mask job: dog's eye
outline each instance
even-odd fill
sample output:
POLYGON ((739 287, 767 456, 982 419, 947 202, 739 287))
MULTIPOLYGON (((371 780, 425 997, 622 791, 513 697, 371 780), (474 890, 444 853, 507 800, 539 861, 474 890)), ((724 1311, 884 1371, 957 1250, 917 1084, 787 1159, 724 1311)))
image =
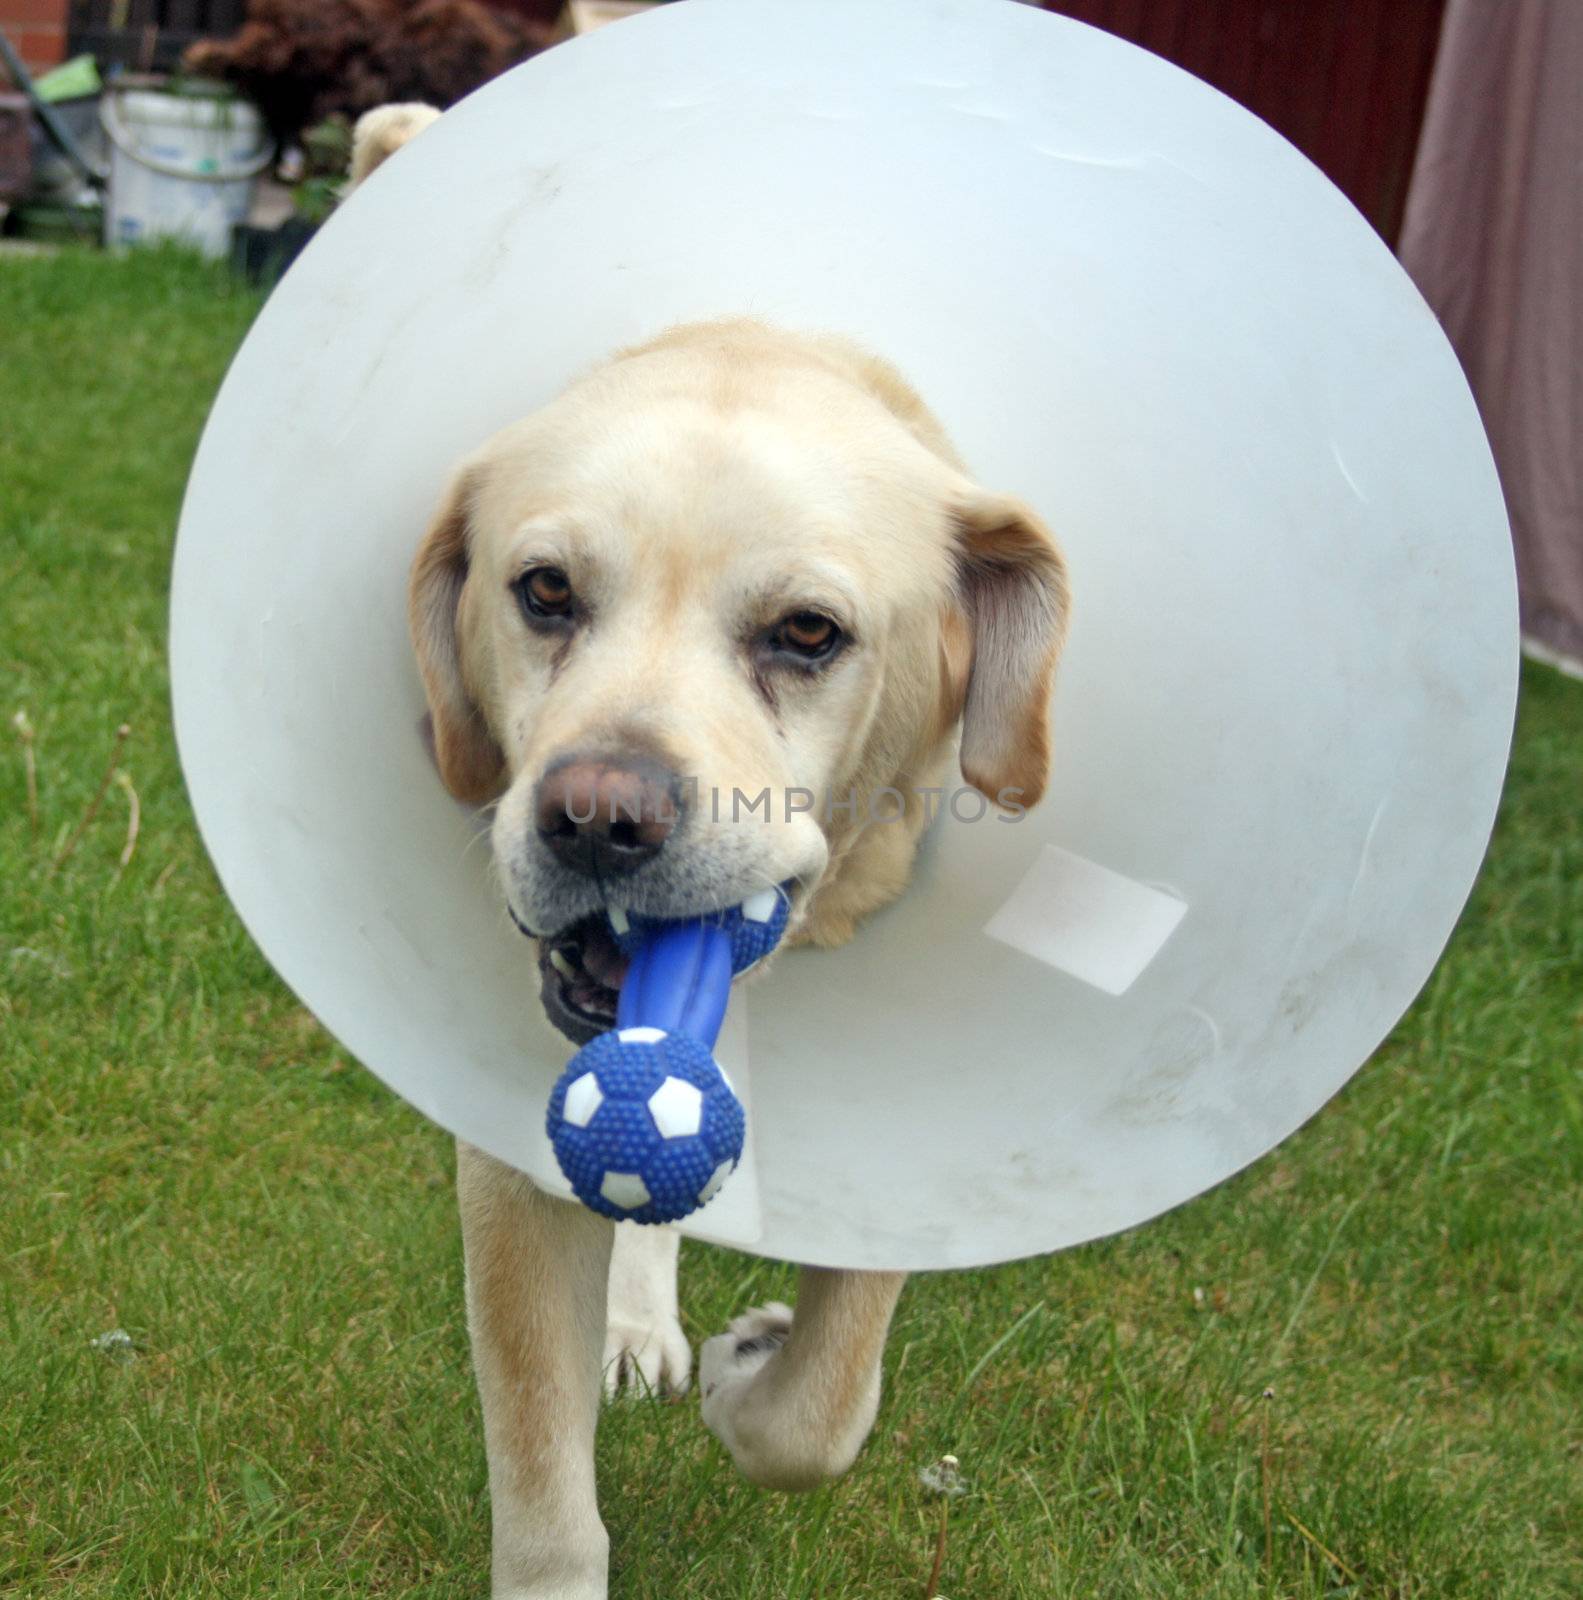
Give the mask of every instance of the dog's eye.
POLYGON ((544 566, 530 569, 517 580, 516 588, 523 607, 531 617, 543 619, 565 618, 571 614, 574 598, 572 589, 566 574, 557 567, 544 566))
POLYGON ((842 632, 833 620, 823 614, 811 611, 801 611, 787 616, 777 626, 772 635, 772 642, 777 649, 809 661, 820 661, 833 654, 843 640, 842 632))

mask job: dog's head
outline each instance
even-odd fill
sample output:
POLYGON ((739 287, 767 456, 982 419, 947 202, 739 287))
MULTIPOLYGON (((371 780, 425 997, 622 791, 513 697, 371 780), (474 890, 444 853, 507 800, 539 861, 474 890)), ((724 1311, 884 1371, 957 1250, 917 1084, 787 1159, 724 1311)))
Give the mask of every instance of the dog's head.
POLYGON ((462 800, 497 801, 491 841, 508 904, 519 925, 541 936, 549 1017, 574 1038, 608 1027, 620 961, 600 934, 608 906, 676 916, 728 906, 771 884, 792 885, 795 921, 817 924, 819 902, 840 903, 826 935, 899 891, 923 815, 915 791, 934 780, 960 722, 962 775, 997 804, 1034 804, 1048 775, 1047 700, 1066 621, 1066 570, 1051 537, 1023 505, 971 483, 931 417, 891 369, 837 341, 802 339, 747 322, 686 327, 603 365, 547 407, 496 436, 460 467, 412 567, 411 622, 443 781, 462 800), (899 828, 905 845, 863 846, 866 835, 899 828), (902 820, 872 801, 881 789, 900 792, 902 820))

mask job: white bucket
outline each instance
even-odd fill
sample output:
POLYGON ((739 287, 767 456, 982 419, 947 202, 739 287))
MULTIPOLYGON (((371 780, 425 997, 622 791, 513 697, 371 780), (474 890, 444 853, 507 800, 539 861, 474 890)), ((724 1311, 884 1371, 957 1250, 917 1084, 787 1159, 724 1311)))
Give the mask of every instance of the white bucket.
POLYGON ((111 143, 110 189, 105 219, 106 245, 118 246, 171 237, 182 239, 210 257, 227 253, 232 227, 246 219, 256 175, 271 161, 273 149, 256 108, 230 96, 177 94, 141 89, 108 92, 101 105, 101 117, 111 143))

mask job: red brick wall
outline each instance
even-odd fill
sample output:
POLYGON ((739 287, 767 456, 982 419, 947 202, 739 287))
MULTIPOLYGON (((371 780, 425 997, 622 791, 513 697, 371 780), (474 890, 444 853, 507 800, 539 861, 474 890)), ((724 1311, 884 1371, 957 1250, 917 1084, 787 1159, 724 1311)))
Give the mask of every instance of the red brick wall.
POLYGON ((31 73, 39 74, 65 59, 68 0, 0 0, 0 26, 31 73))

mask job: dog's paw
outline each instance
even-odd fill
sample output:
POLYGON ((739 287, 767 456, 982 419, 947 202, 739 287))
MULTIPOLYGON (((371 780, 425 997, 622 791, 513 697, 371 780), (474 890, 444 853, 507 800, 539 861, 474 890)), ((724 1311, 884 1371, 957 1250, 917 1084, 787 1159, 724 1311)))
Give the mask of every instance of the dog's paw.
POLYGON ((792 1327, 793 1313, 784 1303, 774 1302, 739 1315, 730 1323, 728 1331, 705 1342, 700 1353, 700 1384, 704 1422, 729 1445, 720 1427, 728 1424, 734 1402, 769 1360, 784 1345, 792 1327))
POLYGON ((840 1475, 852 1465, 872 1425, 879 1400, 879 1372, 850 1374, 850 1380, 833 1385, 838 1399, 832 1404, 828 1371, 809 1372, 787 1364, 792 1354, 784 1350, 793 1328, 793 1312, 782 1303, 771 1303, 735 1318, 728 1331, 707 1341, 700 1351, 699 1374, 702 1418, 750 1481, 768 1488, 803 1491, 840 1475))
POLYGON ((679 1322, 675 1316, 659 1315, 647 1320, 624 1317, 608 1323, 603 1358, 605 1396, 612 1400, 622 1396, 681 1395, 688 1389, 691 1375, 691 1348, 679 1322))
POLYGON ((777 1419, 776 1399, 767 1369, 776 1361, 791 1332, 794 1314, 785 1304, 774 1302, 737 1316, 725 1332, 705 1342, 700 1351, 699 1374, 702 1420, 731 1454, 739 1469, 752 1481, 766 1487, 797 1488, 808 1486, 800 1472, 787 1472, 781 1447, 785 1440, 777 1419))

